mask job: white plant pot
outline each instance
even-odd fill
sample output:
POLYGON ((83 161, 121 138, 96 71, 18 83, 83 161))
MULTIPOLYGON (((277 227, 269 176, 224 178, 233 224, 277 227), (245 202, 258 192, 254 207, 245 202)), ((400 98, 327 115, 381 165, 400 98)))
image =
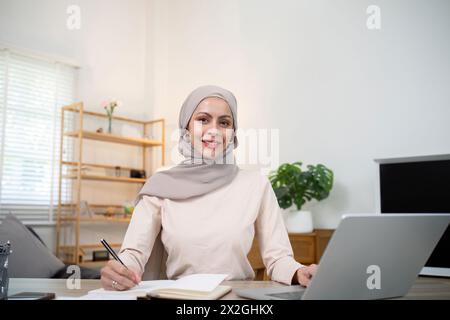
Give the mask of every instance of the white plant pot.
POLYGON ((313 231, 313 225, 312 216, 310 211, 284 210, 283 215, 285 225, 289 233, 309 233, 313 231))

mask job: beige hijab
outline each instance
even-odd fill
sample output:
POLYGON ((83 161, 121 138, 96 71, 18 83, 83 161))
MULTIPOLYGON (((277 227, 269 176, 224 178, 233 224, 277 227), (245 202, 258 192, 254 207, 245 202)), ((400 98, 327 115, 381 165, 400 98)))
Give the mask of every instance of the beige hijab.
MULTIPOLYGON (((147 181, 139 193, 135 203, 139 202, 144 195, 175 200, 182 200, 203 195, 230 183, 235 177, 239 170, 235 162, 233 151, 239 144, 236 136, 237 124, 237 104, 235 96, 229 91, 217 86, 208 85, 197 88, 187 97, 181 108, 179 118, 179 127, 180 133, 178 149, 185 159, 179 164, 173 168, 153 174, 147 181), (190 135, 187 126, 195 110, 202 100, 209 97, 218 97, 226 101, 230 108, 233 117, 234 129, 231 141, 224 152, 217 159, 205 159, 192 145, 190 135)), ((160 233, 157 237, 142 279, 161 279, 166 278, 165 267, 167 256, 162 243, 160 233)))

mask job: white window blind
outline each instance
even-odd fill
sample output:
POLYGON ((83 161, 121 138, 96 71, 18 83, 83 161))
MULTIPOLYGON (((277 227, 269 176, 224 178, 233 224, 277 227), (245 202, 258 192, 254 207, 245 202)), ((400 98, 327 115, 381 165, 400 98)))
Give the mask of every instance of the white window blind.
MULTIPOLYGON (((22 220, 37 221, 52 221, 57 208, 58 198, 58 186, 61 119, 61 106, 75 102, 76 68, 62 63, 46 60, 6 49, 1 49, 0 54, 0 138, 1 143, 0 166, 0 218, 11 212, 22 220)), ((63 180, 62 191, 63 202, 68 202, 70 197, 70 183, 63 180)), ((71 119, 65 119, 70 130, 71 119)), ((65 153, 73 151, 65 148, 65 153)))

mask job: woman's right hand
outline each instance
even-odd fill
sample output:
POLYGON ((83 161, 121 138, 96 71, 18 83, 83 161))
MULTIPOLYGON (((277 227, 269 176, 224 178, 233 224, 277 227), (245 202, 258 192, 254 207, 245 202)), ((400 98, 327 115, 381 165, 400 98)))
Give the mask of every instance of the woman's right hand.
POLYGON ((116 260, 110 260, 101 270, 101 279, 102 287, 106 290, 118 290, 120 291, 127 290, 135 286, 141 281, 140 277, 138 273, 124 266, 116 260))

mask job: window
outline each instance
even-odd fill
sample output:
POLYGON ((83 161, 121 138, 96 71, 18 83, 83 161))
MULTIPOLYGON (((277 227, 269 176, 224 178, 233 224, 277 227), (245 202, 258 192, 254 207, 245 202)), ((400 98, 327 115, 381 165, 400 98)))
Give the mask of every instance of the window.
MULTIPOLYGON (((0 218, 11 212, 22 220, 43 221, 53 221, 54 212, 57 208, 61 119, 61 106, 75 102, 76 67, 57 62, 44 59, 7 49, 0 49, 0 186, 0 218)), ((63 181, 62 190, 63 203, 69 196, 71 191, 69 183, 63 181)), ((67 119, 69 125, 72 119, 67 119)), ((73 150, 64 150, 65 153, 73 150)))

